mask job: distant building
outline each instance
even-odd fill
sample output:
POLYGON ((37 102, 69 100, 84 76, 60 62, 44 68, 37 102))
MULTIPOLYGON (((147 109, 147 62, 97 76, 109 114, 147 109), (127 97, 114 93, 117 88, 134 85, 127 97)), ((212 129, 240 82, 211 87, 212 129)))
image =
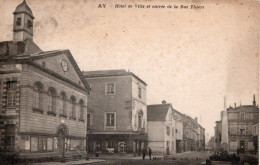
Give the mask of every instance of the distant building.
POLYGON ((0 42, 0 137, 0 157, 6 156, 15 155, 19 158, 26 158, 57 157, 73 155, 85 155, 86 151, 85 142, 86 142, 87 106, 87 97, 90 89, 79 68, 69 50, 43 51, 33 42, 33 21, 34 17, 32 11, 24 0, 16 9, 14 13, 13 40, 11 41, 0 42))
POLYGON ((215 124, 216 122, 216 126, 214 128, 215 132, 214 141, 214 150, 219 150, 221 145, 222 130, 222 126, 221 121, 216 121, 215 124))
POLYGON ((122 70, 106 70, 104 71, 97 71, 83 72, 85 78, 90 84, 92 90, 88 100, 88 107, 91 111, 88 115, 89 120, 88 135, 88 151, 93 152, 99 150, 104 153, 106 152, 125 153, 141 153, 141 149, 147 145, 147 116, 146 93, 146 86, 147 84, 133 73, 122 70))
POLYGON ((187 115, 183 115, 183 148, 184 152, 187 151, 194 151, 205 150, 205 129, 198 123, 197 118, 193 119, 191 117, 187 115))
POLYGON ((156 153, 168 155, 175 153, 176 153, 176 125, 175 120, 173 114, 173 110, 172 105, 163 100, 162 104, 149 105, 147 106, 147 110, 148 116, 147 114, 148 126, 148 145, 153 151, 153 153, 156 153))
POLYGON ((174 131, 173 135, 175 138, 176 142, 175 147, 176 145, 176 153, 184 152, 183 151, 183 121, 182 114, 178 111, 174 109, 173 110, 173 118, 175 122, 175 128, 173 128, 173 133, 174 131))
POLYGON ((204 151, 205 149, 206 144, 205 139, 205 127, 204 129, 201 125, 197 124, 199 125, 199 140, 198 138, 199 142, 199 151, 204 151))
MULTIPOLYGON (((258 137, 257 127, 259 123, 259 109, 257 105, 256 104, 255 97, 254 97, 252 105, 241 105, 237 107, 236 106, 232 107, 227 108, 228 128, 228 150, 232 152, 237 152, 235 151, 240 150, 240 152, 251 152, 258 148, 258 144, 256 138, 257 135, 258 137)), ((215 141, 215 145, 218 146, 218 142, 222 140, 223 139, 219 139, 219 135, 224 133, 222 132, 221 132, 217 129, 215 129, 215 139, 217 139, 217 141, 215 141)), ((218 128, 221 124, 221 128, 223 125, 220 120, 220 122, 215 122, 217 123, 215 128, 218 128)))
POLYGON ((148 145, 152 148, 153 152, 158 153, 162 153, 166 155, 183 152, 183 121, 182 114, 178 111, 174 109, 170 103, 166 103, 166 101, 162 101, 162 104, 160 104, 148 105, 147 109, 148 117, 148 145))
POLYGON ((212 136, 209 140, 206 146, 206 150, 208 150, 213 151, 214 149, 214 139, 215 141, 214 136, 212 136))

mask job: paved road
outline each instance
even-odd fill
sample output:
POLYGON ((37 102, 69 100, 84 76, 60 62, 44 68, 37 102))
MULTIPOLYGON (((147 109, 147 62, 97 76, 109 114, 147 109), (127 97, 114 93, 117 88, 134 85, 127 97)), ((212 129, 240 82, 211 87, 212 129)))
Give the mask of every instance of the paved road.
MULTIPOLYGON (((176 160, 173 160, 170 158, 166 160, 162 159, 158 160, 142 160, 142 158, 140 157, 126 157, 124 158, 123 156, 119 159, 115 156, 113 160, 113 156, 108 157, 107 161, 103 162, 96 163, 94 164, 103 165, 112 165, 110 164, 117 165, 162 165, 160 164, 165 165, 169 164, 174 165, 200 165, 200 163, 204 161, 208 158, 211 153, 207 152, 187 152, 183 153, 180 153, 170 156, 176 160)), ((158 157, 156 155, 152 155, 152 157, 154 156, 158 157)))

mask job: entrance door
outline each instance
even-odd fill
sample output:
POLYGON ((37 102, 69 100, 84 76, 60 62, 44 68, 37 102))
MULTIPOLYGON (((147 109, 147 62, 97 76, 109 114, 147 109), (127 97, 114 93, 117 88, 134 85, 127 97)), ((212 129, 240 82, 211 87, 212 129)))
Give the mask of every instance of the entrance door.
POLYGON ((58 137, 58 145, 59 153, 63 153, 63 152, 65 149, 65 138, 61 137, 58 137))
POLYGON ((67 128, 64 126, 62 125, 58 128, 57 133, 58 147, 59 153, 63 153, 64 155, 65 151, 65 138, 67 134, 67 128))
POLYGON ((124 142, 119 142, 118 145, 118 152, 121 153, 125 153, 126 149, 126 143, 124 142))
POLYGON ((166 154, 169 155, 170 155, 170 153, 169 148, 171 147, 169 147, 170 143, 171 142, 167 141, 166 146, 166 154))
POLYGON ((243 141, 240 141, 240 151, 243 152, 245 151, 244 146, 245 148, 245 141, 241 140, 243 141))
POLYGON ((178 153, 182 152, 180 150, 180 140, 176 140, 176 152, 178 153))

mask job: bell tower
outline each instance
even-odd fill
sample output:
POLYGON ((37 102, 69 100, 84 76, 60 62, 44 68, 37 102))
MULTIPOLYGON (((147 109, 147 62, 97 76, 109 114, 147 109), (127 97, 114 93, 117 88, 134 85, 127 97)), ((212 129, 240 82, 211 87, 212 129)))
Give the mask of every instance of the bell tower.
POLYGON ((25 39, 29 39, 33 40, 33 21, 34 17, 32 12, 28 5, 27 6, 26 0, 23 0, 23 2, 17 6, 15 12, 12 14, 14 14, 13 29, 13 40, 16 41, 24 41, 25 39))

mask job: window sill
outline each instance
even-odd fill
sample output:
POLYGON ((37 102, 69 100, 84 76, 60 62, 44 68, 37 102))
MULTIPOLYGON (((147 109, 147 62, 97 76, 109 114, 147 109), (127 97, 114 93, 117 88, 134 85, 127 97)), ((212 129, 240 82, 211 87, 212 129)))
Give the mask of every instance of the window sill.
POLYGON ((61 114, 58 116, 62 117, 67 118, 67 115, 65 114, 61 114))
POLYGON ((79 119, 79 121, 84 122, 84 119, 79 119))
POLYGON ((116 130, 116 127, 114 126, 105 126, 105 129, 103 129, 108 131, 111 130, 116 130))
POLYGON ((32 111, 33 109, 33 112, 38 112, 42 114, 43 114, 43 110, 39 108, 33 107, 32 111))
POLYGON ((76 120, 76 117, 72 116, 69 118, 72 120, 76 120))
POLYGON ((6 106, 3 108, 8 109, 15 109, 17 107, 15 106, 6 106))
POLYGON ((49 115, 56 116, 56 113, 52 111, 48 111, 47 114, 49 115))

